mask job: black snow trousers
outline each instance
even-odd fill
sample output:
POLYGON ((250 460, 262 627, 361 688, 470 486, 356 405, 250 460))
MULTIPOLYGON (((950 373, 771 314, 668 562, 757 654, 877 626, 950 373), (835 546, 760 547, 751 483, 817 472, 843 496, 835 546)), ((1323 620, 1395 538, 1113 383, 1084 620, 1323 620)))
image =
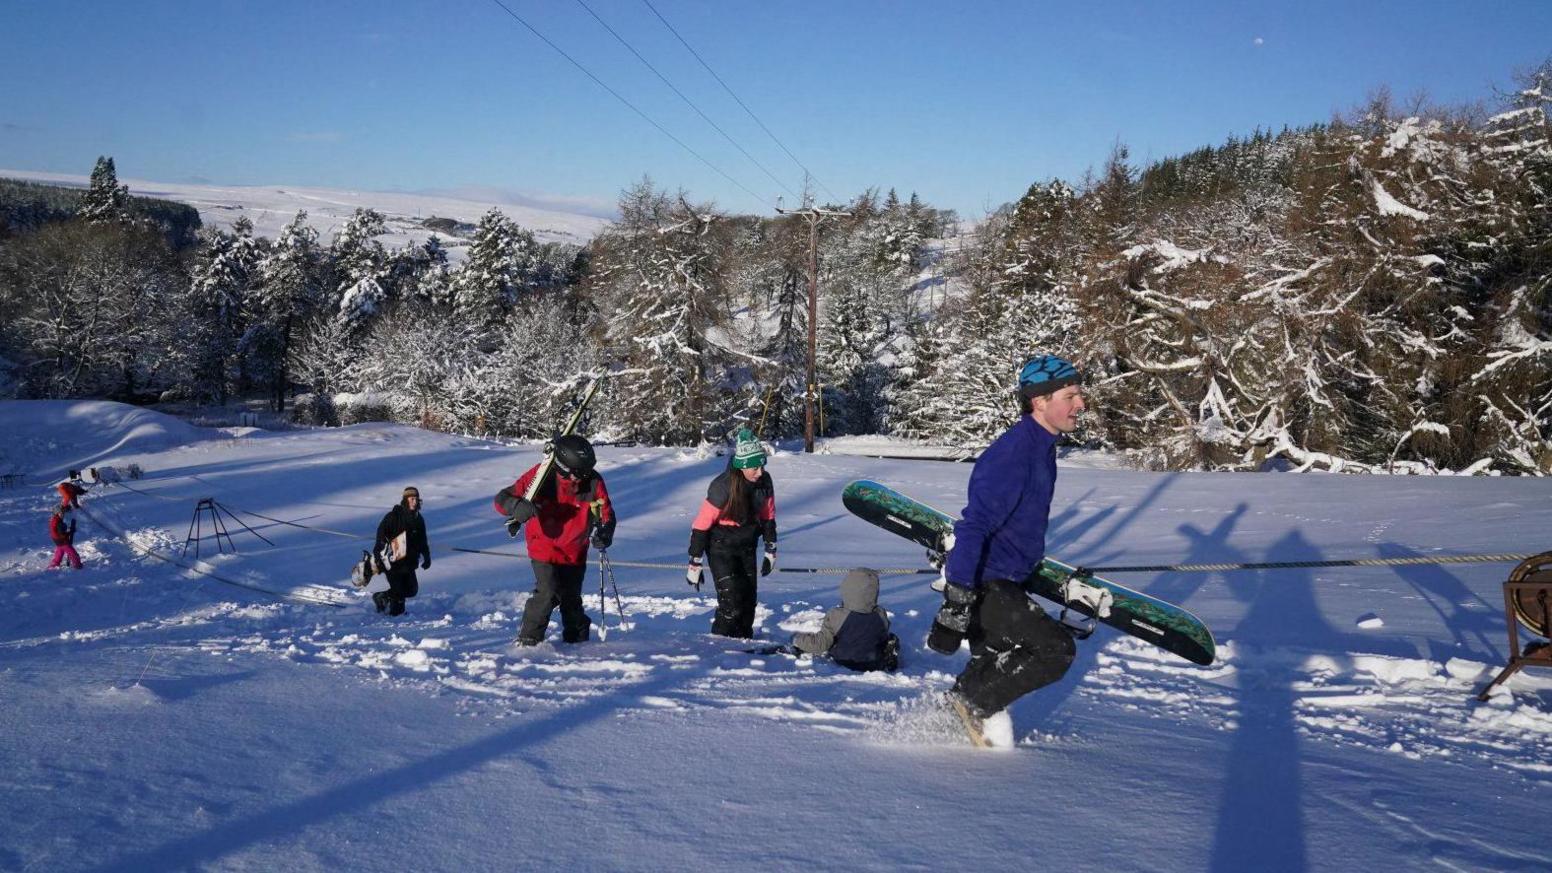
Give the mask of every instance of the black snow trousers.
POLYGON ((1004 709, 1020 696, 1056 681, 1065 674, 1075 657, 1076 647, 1071 634, 1029 597, 1017 583, 1005 579, 983 582, 982 594, 972 613, 972 621, 967 635, 971 648, 971 658, 954 685, 954 691, 982 718, 1004 709))
POLYGON ((525 608, 518 643, 532 645, 543 641, 550 618, 558 605, 561 613, 563 642, 571 643, 587 641, 590 637, 591 621, 583 608, 582 589, 587 569, 586 564, 568 565, 531 561, 535 577, 535 586, 525 608))
POLYGON ((405 611, 405 599, 415 597, 418 593, 418 580, 413 561, 400 561, 390 566, 385 575, 390 589, 373 595, 374 602, 379 612, 385 612, 392 616, 402 615, 405 611))
POLYGON ((756 550, 750 547, 747 551, 725 552, 712 548, 708 553, 708 562, 713 575, 718 601, 712 625, 712 634, 745 639, 752 638, 757 598, 757 567, 756 550))

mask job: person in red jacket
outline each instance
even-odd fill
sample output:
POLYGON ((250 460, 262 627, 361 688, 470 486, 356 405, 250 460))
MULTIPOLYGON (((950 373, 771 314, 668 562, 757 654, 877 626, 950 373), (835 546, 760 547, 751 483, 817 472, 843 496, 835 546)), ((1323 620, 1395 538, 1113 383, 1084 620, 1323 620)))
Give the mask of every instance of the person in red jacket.
POLYGON ((61 504, 73 508, 79 508, 79 498, 86 493, 86 489, 81 483, 78 472, 72 470, 70 478, 64 480, 57 484, 56 488, 61 498, 61 504))
POLYGON ((70 517, 72 510, 68 504, 62 504, 55 508, 50 518, 49 529, 51 539, 56 546, 49 569, 54 569, 60 566, 62 559, 67 559, 73 569, 82 569, 82 563, 73 545, 73 540, 76 529, 76 521, 70 517))
POLYGON ((589 540, 596 549, 607 549, 612 542, 616 520, 602 476, 595 471, 596 455, 588 440, 574 434, 561 436, 554 441, 552 471, 530 502, 522 497, 539 472, 537 464, 495 496, 495 510, 508 518, 509 533, 515 537, 518 526, 524 529, 526 546, 535 576, 535 587, 527 603, 517 641, 522 646, 541 644, 554 608, 560 607, 563 640, 569 644, 589 640, 591 621, 583 608, 582 593, 589 540))

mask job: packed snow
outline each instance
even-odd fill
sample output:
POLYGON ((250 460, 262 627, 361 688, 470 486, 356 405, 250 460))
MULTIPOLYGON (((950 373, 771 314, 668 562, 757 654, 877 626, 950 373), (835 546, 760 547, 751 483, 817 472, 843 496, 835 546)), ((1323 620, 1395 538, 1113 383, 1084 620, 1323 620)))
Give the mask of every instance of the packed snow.
MULTIPOLYGON (((0 754, 5 762, 0 869, 45 870, 858 869, 1019 870, 1547 869, 1552 863, 1543 820, 1552 792, 1552 675, 1523 670, 1484 704, 1472 696, 1508 657, 1500 584, 1510 564, 1471 564, 1126 576, 1117 580, 1191 608, 1215 631, 1219 659, 1203 668, 1101 626, 1063 681, 1020 700, 994 725, 1007 749, 976 751, 936 701, 965 661, 930 652, 923 641, 938 600, 921 575, 886 575, 880 597, 904 643, 900 673, 854 674, 822 659, 745 651, 814 627, 838 598, 839 575, 780 571, 762 580, 755 644, 708 635, 714 596, 683 584, 689 521, 725 457, 670 448, 599 446, 600 465, 622 521, 611 554, 624 613, 600 614, 598 561, 591 563, 586 604, 608 638, 520 649, 512 645, 532 574, 490 507, 491 496, 539 458, 540 449, 382 424, 303 430, 206 429, 118 403, 0 402, 4 470, 22 479, 0 496, 0 754), (348 570, 405 484, 422 492, 434 561, 405 617, 387 619, 347 583, 348 570), (46 571, 52 486, 68 468, 134 464, 146 475, 90 491, 76 542, 86 569, 46 571), (204 540, 198 561, 180 556, 197 500, 212 496, 253 531, 227 520, 237 554, 204 540)), ((1552 484, 1543 479, 1132 472, 1089 456, 1062 458, 1049 551, 1085 566, 1333 559, 1543 551, 1552 484)), ((917 567, 920 550, 847 514, 838 495, 851 478, 874 478, 951 512, 961 507, 971 464, 790 451, 772 455, 784 568, 917 567)))

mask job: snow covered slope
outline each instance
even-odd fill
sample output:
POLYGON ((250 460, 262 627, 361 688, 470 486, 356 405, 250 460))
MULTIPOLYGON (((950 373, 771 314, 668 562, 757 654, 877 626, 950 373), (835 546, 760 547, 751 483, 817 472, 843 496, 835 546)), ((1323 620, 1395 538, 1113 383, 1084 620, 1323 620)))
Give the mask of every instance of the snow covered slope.
MULTIPOLYGON (((473 225, 491 208, 500 208, 507 216, 534 233, 539 242, 585 243, 609 222, 595 210, 577 212, 526 205, 494 192, 472 192, 469 196, 417 194, 276 186, 227 186, 169 183, 135 179, 120 179, 134 195, 178 201, 196 207, 205 226, 227 229, 242 216, 253 222, 256 235, 274 239, 301 209, 308 212, 308 224, 318 230, 324 243, 331 240, 357 208, 374 208, 385 215, 390 233, 378 238, 389 248, 422 242, 433 233, 420 222, 433 217, 449 218, 473 225)), ((84 187, 90 179, 86 176, 0 169, 0 177, 84 187)), ((453 254, 462 251, 455 239, 448 247, 453 254)), ((446 232, 438 234, 448 243, 446 232)))
MULTIPOLYGON (((489 499, 539 457, 537 445, 512 446, 388 425, 277 432, 129 447, 140 421, 126 408, 119 424, 90 404, 92 428, 66 428, 51 447, 29 442, 37 465, 59 469, 122 444, 148 478, 92 492, 78 541, 87 569, 46 573, 48 489, 0 490, 0 821, 0 870, 394 870, 426 870, 903 869, 1024 870, 1547 869, 1552 860, 1540 823, 1552 794, 1552 674, 1523 673, 1485 705, 1470 694, 1507 655, 1500 589, 1507 564, 1133 576, 1122 580, 1193 609, 1216 631, 1221 660, 1201 669, 1101 627, 1064 679, 1013 706, 1014 749, 974 752, 932 702, 963 664, 922 645, 937 599, 920 577, 886 576, 881 595, 905 644, 901 673, 859 675, 822 661, 745 653, 746 644, 707 635, 714 598, 687 588, 681 575, 690 518, 724 459, 670 449, 600 447, 600 465, 622 518, 612 556, 627 618, 621 626, 610 599, 607 640, 518 650, 510 645, 532 576, 525 560, 452 549, 517 553, 489 499), (404 618, 381 618, 343 583, 349 566, 406 483, 424 495, 434 560, 404 618), (276 545, 233 527, 239 555, 203 553, 203 572, 150 559, 135 548, 177 552, 197 499, 213 495, 276 545), (213 576, 285 591, 331 589, 343 607, 266 595, 213 576)), ((1552 484, 1538 480, 1144 473, 1066 465, 1058 483, 1050 550, 1085 565, 1306 559, 1542 550, 1552 484)), ((969 464, 782 453, 772 457, 785 567, 918 566, 920 551, 847 515, 838 497, 845 482, 865 475, 951 510, 962 505, 969 464)), ((757 633, 770 642, 815 625, 836 600, 838 576, 780 572, 762 581, 757 633)), ((32 404, 0 403, 0 430, 10 436, 39 417, 32 404)), ((585 594, 598 621, 596 561, 585 594)))
POLYGON ((130 463, 142 456, 193 443, 229 438, 226 433, 192 426, 182 420, 146 409, 107 401, 38 400, 4 402, 4 438, 0 440, 0 473, 18 473, 35 482, 53 484, 73 469, 84 471, 93 466, 130 463))

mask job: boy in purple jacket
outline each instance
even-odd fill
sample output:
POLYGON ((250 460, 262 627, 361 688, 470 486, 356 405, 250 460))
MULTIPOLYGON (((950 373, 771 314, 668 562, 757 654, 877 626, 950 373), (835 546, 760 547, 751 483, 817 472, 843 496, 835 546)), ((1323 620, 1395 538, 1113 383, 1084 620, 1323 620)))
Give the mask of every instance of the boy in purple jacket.
POLYGON ((954 529, 954 541, 944 568, 944 603, 934 620, 928 645, 944 655, 957 652, 963 639, 969 638, 972 656, 947 697, 976 743, 983 746, 982 722, 1022 695, 1061 679, 1076 656, 1071 634, 1026 595, 1021 583, 1041 565, 1057 469, 1054 455, 1060 434, 1073 432, 1084 405, 1079 371, 1060 357, 1045 355, 1033 359, 1021 369, 1019 383, 1020 420, 988 447, 976 462, 968 485, 968 503, 954 529))

